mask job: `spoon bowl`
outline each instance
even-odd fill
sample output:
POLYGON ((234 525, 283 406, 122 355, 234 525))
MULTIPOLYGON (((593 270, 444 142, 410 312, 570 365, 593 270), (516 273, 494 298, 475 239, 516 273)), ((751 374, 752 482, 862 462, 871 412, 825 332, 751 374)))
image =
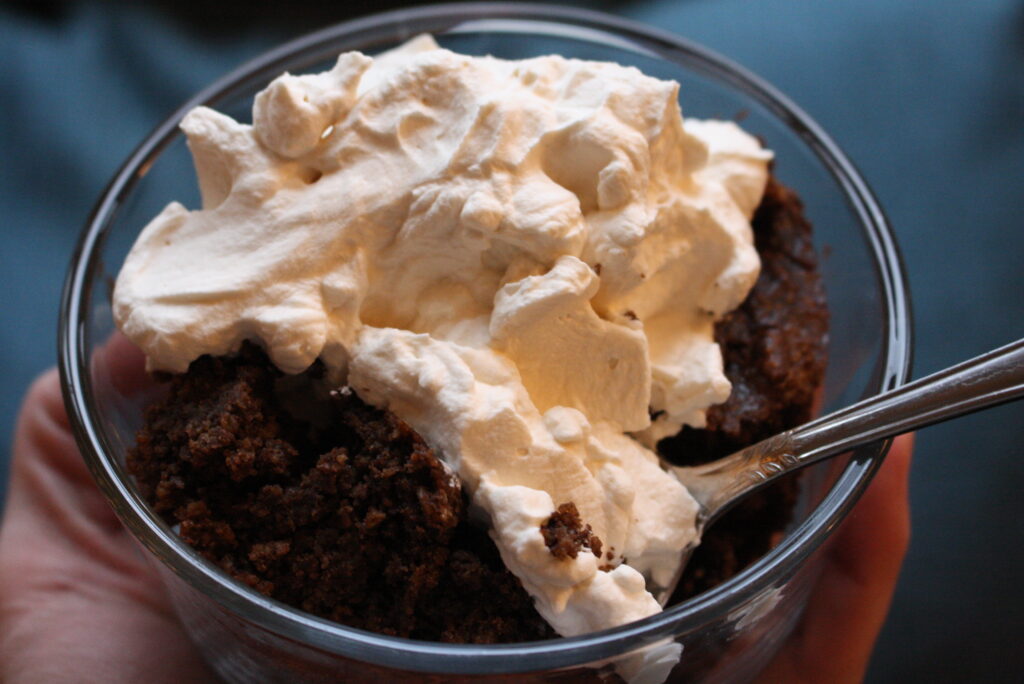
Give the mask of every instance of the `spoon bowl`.
MULTIPOLYGON (((749 494, 790 472, 849 451, 860 446, 1024 397, 1024 343, 1022 339, 890 391, 882 393, 800 426, 773 436, 716 461, 696 466, 681 467, 662 463, 666 469, 673 472, 699 504, 696 526, 698 541, 719 516, 749 494)), ((688 547, 672 582, 652 592, 663 606, 669 600, 697 543, 688 547)))

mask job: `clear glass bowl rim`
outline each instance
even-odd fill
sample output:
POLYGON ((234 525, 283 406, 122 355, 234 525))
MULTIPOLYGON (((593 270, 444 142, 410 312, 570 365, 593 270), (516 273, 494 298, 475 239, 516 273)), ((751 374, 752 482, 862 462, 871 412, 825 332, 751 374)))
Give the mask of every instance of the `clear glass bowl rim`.
POLYGON ((238 585, 188 548, 152 512, 120 475, 108 455, 112 448, 96 424, 85 343, 87 313, 108 222, 152 162, 177 134, 178 121, 194 106, 214 104, 255 83, 265 82, 285 69, 283 64, 305 54, 310 64, 323 59, 325 49, 342 40, 373 35, 401 39, 422 32, 447 30, 470 21, 492 20, 521 28, 537 28, 558 34, 628 45, 670 61, 685 58, 684 66, 723 81, 759 102, 796 133, 833 175, 861 223, 875 262, 886 316, 878 392, 906 383, 911 363, 911 321, 909 297, 901 258, 884 212, 851 162, 811 118, 768 83, 723 56, 676 35, 608 14, 574 8, 522 3, 466 3, 428 6, 391 11, 338 24, 288 42, 248 62, 195 95, 157 127, 128 158, 99 198, 76 247, 64 286, 58 330, 59 363, 65 403, 76 439, 94 478, 124 524, 147 549, 184 581, 229 611, 262 628, 337 655, 375 664, 429 673, 510 673, 570 667, 612 657, 701 627, 724 616, 780 578, 788 577, 829 535, 853 507, 884 458, 890 442, 881 442, 857 450, 825 498, 800 526, 757 563, 716 588, 652 617, 620 627, 577 637, 526 643, 494 645, 443 644, 382 636, 313 617, 238 585), (400 36, 402 26, 414 26, 417 30, 400 36))

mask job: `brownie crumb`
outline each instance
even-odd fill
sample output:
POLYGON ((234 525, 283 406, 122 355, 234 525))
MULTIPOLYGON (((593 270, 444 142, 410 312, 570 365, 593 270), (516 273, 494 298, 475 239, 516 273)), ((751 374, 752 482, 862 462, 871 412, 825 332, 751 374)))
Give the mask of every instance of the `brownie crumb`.
POLYGON ((546 545, 556 559, 576 558, 580 550, 584 548, 590 549, 595 556, 600 557, 602 548, 602 543, 598 536, 593 534, 591 526, 583 523, 576 505, 572 502, 562 503, 540 527, 546 545))

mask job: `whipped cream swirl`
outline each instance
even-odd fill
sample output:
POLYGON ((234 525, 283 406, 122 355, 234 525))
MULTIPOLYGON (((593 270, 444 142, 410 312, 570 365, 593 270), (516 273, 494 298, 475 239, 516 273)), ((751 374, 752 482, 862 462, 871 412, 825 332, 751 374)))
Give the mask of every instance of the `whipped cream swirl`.
POLYGON ((534 599, 540 614, 563 636, 621 625, 661 610, 645 586, 645 576, 666 583, 678 567, 680 551, 695 538, 696 503, 676 479, 661 469, 650 445, 684 425, 703 426, 706 408, 727 398, 730 389, 712 333, 714 322, 744 299, 759 271, 749 220, 764 190, 770 153, 731 122, 682 120, 677 83, 650 78, 634 68, 548 56, 516 62, 454 54, 424 37, 375 59, 347 52, 324 74, 279 77, 256 97, 250 126, 203 107, 181 121, 195 160, 203 206, 194 212, 172 202, 143 230, 120 273, 114 295, 114 313, 121 330, 144 350, 152 369, 181 372, 201 354, 231 354, 246 338, 259 342, 284 372, 299 373, 320 357, 337 384, 349 384, 365 401, 391 410, 417 430, 462 479, 476 509, 487 517, 503 559, 534 599), (539 526, 560 504, 572 501, 605 545, 601 559, 585 548, 575 559, 555 559, 545 545, 539 526))

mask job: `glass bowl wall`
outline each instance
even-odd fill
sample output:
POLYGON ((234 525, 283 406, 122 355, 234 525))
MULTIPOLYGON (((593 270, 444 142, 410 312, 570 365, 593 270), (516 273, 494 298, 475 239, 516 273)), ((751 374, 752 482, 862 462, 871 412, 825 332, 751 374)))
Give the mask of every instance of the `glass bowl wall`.
POLYGON ((761 137, 776 154, 775 175, 801 195, 814 228, 831 314, 829 362, 820 405, 825 412, 902 383, 908 374, 910 339, 908 303, 899 258, 883 214, 858 173, 822 131, 807 116, 763 81, 711 52, 669 34, 597 13, 519 4, 462 4, 399 11, 338 25, 287 44, 250 62, 194 97, 157 128, 129 158, 100 199, 78 245, 66 282, 60 325, 60 361, 67 407, 80 447, 100 487, 162 576, 182 623, 220 675, 230 681, 327 681, 457 679, 568 680, 628 669, 629 655, 673 641, 682 646, 682 656, 670 678, 733 681, 749 678, 769 660, 800 615, 815 577, 815 551, 846 515, 883 459, 888 444, 871 445, 830 466, 820 467, 807 478, 798 515, 782 542, 761 560, 721 586, 658 615, 621 628, 570 639, 495 646, 448 645, 382 637, 318 619, 268 599, 230 580, 186 546, 142 501, 123 465, 148 396, 122 377, 124 370, 106 346, 114 331, 110 301, 112 282, 139 230, 172 199, 194 209, 200 205, 191 160, 177 124, 188 109, 203 103, 248 122, 253 95, 283 70, 298 74, 328 67, 339 52, 358 49, 371 55, 427 31, 445 47, 469 54, 519 58, 552 53, 633 65, 650 75, 679 81, 684 116, 707 118, 743 118, 744 129, 761 137))

